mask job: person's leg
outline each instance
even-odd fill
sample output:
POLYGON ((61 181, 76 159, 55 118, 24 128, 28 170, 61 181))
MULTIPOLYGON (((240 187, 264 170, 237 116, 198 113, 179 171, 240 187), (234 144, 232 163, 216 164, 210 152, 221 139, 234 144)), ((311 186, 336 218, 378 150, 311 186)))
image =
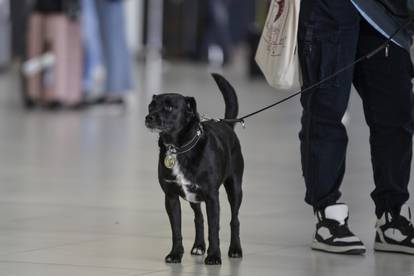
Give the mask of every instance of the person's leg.
POLYGON ((106 91, 112 95, 122 95, 132 89, 131 62, 131 58, 126 39, 125 16, 123 1, 96 0, 101 35, 106 68, 107 74, 106 73, 107 80, 106 91))
MULTIPOLYGON (((407 186, 409 181, 412 155, 412 137, 414 130, 414 96, 412 90, 412 84, 413 68, 409 53, 391 42, 387 54, 385 49, 356 67, 355 72, 354 84, 358 91, 363 101, 365 116, 370 129, 370 142, 375 188, 371 195, 376 205, 376 214, 379 218, 386 210, 399 214, 401 206, 408 200, 409 196, 407 186)), ((366 22, 362 20, 360 39, 358 49, 358 56, 364 55, 384 42, 385 38, 375 30, 366 22)))
MULTIPOLYGON (((371 156, 374 176, 375 188, 371 195, 376 205, 375 212, 378 218, 376 225, 376 233, 374 249, 378 251, 396 252, 414 254, 414 228, 411 222, 411 213, 409 208, 403 208, 403 204, 408 200, 409 196, 407 187, 409 183, 412 154, 412 137, 414 130, 414 97, 412 89, 413 66, 408 51, 390 43, 389 49, 378 53, 370 59, 356 66, 354 83, 363 101, 365 116, 370 129, 371 156)), ((358 55, 364 55, 384 42, 384 38, 366 22, 361 22, 361 30, 358 48, 358 55)))
MULTIPOLYGON (((303 107, 302 122, 302 128, 300 133, 302 165, 307 191, 305 201, 314 208, 317 221, 316 230, 312 244, 311 249, 344 254, 362 254, 366 251, 361 241, 348 229, 348 207, 344 204, 335 204, 341 195, 339 190, 345 170, 345 161, 347 142, 347 136, 345 128, 341 121, 347 107, 353 75, 353 70, 349 69, 310 92, 302 94, 301 101, 303 107)), ((331 75, 340 69, 352 63, 355 58, 359 27, 359 16, 349 0, 315 0, 302 2, 298 40, 299 44, 299 56, 303 78, 303 89, 331 75)))
POLYGON ((209 28, 209 46, 216 44, 220 47, 223 52, 223 60, 226 64, 231 58, 231 51, 232 45, 230 32, 229 25, 228 7, 225 0, 209 0, 209 14, 211 18, 211 24, 209 28))
MULTIPOLYGON (((302 128, 300 132, 302 168, 306 186, 306 194, 305 201, 316 209, 323 209, 327 206, 336 203, 340 196, 339 188, 341 184, 345 169, 345 161, 347 142, 346 130, 341 121, 347 107, 352 80, 354 70, 350 69, 310 92, 303 94, 301 98, 301 103, 303 107, 302 122, 302 128)), ((298 37, 299 55, 303 78, 303 89, 325 78, 345 66, 353 62, 355 58, 358 35, 359 17, 357 12, 349 0, 330 1, 326 0, 313 0, 315 1, 302 1, 300 21, 298 37)))
POLYGON ((96 8, 95 4, 95 0, 81 0, 82 18, 81 22, 83 39, 84 53, 83 80, 83 88, 85 92, 90 92, 95 91, 98 87, 94 87, 96 83, 94 82, 97 69, 103 66, 102 55, 101 43, 99 33, 99 28, 97 22, 96 8))

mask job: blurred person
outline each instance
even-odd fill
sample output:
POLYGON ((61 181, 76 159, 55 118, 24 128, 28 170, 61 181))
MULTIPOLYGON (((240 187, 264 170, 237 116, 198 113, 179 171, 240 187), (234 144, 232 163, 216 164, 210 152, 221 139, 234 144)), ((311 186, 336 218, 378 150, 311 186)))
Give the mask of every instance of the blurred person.
POLYGON ((132 67, 131 55, 127 45, 124 4, 122 0, 82 0, 83 16, 84 42, 86 55, 84 73, 84 82, 85 90, 90 92, 96 90, 103 90, 100 96, 91 101, 95 103, 114 104, 125 104, 127 100, 127 95, 132 89, 132 77, 131 73, 132 67), (97 87, 103 78, 104 84, 102 89, 97 87), (102 68, 104 68, 104 74, 102 68))
POLYGON ((102 53, 102 46, 100 41, 100 37, 95 0, 81 0, 82 18, 82 35, 84 52, 83 75, 83 87, 86 99, 92 99, 98 97, 100 93, 103 93, 103 83, 105 80, 105 72, 102 53))
MULTIPOLYGON (((338 202, 341 196, 340 189, 345 171, 346 148, 348 139, 345 127, 341 122, 348 104, 352 81, 363 102, 365 117, 370 130, 371 157, 375 186, 371 196, 375 204, 376 224, 375 250, 382 251, 414 254, 414 232, 409 208, 404 205, 409 197, 407 186, 409 181, 412 155, 412 137, 414 130, 414 101, 412 87, 413 67, 409 53, 412 42, 410 30, 402 30, 384 50, 316 88, 310 93, 302 94, 301 101, 303 109, 300 132, 302 168, 306 186, 305 201, 313 207, 316 219, 316 230, 312 244, 312 249, 335 253, 354 254, 363 254, 367 250, 360 239, 349 230, 348 223, 348 205, 338 202)), ((412 12, 412 1, 363 0, 310 0, 301 2, 298 37, 299 55, 303 78, 303 88, 307 87, 323 79, 379 46, 407 20, 412 12)))
POLYGON ((229 20, 228 7, 231 0, 207 0, 206 3, 207 16, 206 21, 206 30, 204 46, 206 47, 205 52, 207 52, 208 61, 213 64, 221 65, 226 64, 231 61, 232 44, 229 25, 229 20))

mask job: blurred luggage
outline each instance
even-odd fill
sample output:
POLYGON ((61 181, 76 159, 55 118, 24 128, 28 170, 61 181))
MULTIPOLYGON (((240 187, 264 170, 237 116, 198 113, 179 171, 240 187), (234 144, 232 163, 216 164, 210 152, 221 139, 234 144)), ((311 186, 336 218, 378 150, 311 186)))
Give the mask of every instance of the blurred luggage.
POLYGON ((6 67, 10 64, 12 55, 11 50, 11 34, 10 11, 10 5, 9 0, 0 0, 0 67, 1 69, 6 67))
POLYGON ((163 30, 164 28, 163 41, 164 49, 166 57, 174 57, 199 59, 201 56, 203 20, 205 20, 206 12, 204 8, 205 4, 200 0, 184 0, 180 1, 172 0, 164 0, 164 19, 163 30))
POLYGON ((33 104, 45 106, 49 107, 62 106, 74 107, 80 105, 82 98, 82 48, 80 22, 72 16, 70 17, 63 13, 53 9, 40 9, 39 6, 34 6, 38 9, 30 16, 28 30, 27 58, 22 67, 25 78, 27 95, 26 104, 29 106, 33 104))
POLYGON ((259 43, 261 35, 261 31, 256 25, 252 25, 250 29, 249 30, 247 38, 248 46, 248 74, 251 79, 259 78, 263 78, 264 77, 262 72, 255 60, 256 53, 259 43))

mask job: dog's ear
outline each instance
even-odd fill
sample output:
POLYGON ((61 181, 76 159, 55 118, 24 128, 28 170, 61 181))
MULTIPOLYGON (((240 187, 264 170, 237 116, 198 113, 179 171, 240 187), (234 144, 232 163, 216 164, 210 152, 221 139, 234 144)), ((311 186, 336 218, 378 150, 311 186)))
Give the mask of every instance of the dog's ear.
POLYGON ((186 108, 187 112, 193 115, 197 113, 197 111, 196 100, 192 97, 185 97, 186 104, 186 108))

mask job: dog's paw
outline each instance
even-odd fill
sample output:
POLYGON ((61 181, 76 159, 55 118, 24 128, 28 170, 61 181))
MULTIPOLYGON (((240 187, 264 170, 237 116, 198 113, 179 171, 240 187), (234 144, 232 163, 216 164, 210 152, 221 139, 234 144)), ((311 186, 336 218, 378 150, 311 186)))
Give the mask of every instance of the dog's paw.
POLYGON ((182 258, 183 254, 184 253, 172 253, 168 254, 165 258, 165 262, 168 263, 181 263, 182 258))
POLYGON ((242 258, 243 256, 242 249, 239 247, 230 247, 228 252, 228 256, 231 258, 242 258))
POLYGON ((212 256, 207 256, 205 260, 205 264, 208 265, 221 265, 222 263, 221 258, 220 256, 210 255, 212 256))
POLYGON ((200 256, 205 254, 205 245, 198 245, 194 244, 193 248, 191 250, 191 255, 193 255, 200 256))

